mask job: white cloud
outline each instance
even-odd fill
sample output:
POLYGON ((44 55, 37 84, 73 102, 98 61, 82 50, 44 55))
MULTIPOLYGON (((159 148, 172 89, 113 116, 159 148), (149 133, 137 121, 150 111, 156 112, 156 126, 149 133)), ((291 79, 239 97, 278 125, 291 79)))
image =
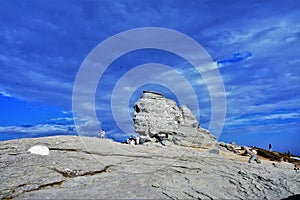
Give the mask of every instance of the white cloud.
POLYGON ((56 118, 52 118, 51 121, 71 121, 75 120, 71 117, 60 117, 56 118))
POLYGON ((22 133, 25 135, 42 135, 46 133, 48 134, 55 133, 59 133, 64 134, 68 133, 69 134, 73 132, 74 134, 74 125, 46 124, 36 124, 38 125, 30 126, 0 126, 0 132, 7 133, 15 134, 16 133, 22 133))
POLYGON ((2 95, 6 97, 12 97, 12 95, 11 95, 5 91, 1 89, 0 90, 0 95, 2 95))
POLYGON ((289 119, 295 119, 299 118, 300 114, 299 116, 299 113, 285 113, 281 114, 275 114, 267 115, 261 118, 267 120, 282 119, 282 120, 289 119))
MULTIPOLYGON (((244 116, 236 116, 228 117, 226 120, 226 126, 234 127, 235 126, 246 126, 253 125, 253 130, 255 126, 261 126, 259 125, 267 123, 271 123, 266 121, 269 120, 284 120, 293 119, 291 120, 299 119, 300 117, 299 113, 290 113, 270 114, 266 114, 260 113, 260 114, 244 116)), ((272 124, 274 124, 273 121, 272 124)), ((279 121, 278 124, 280 124, 279 121)))
POLYGON ((63 110, 62 113, 65 114, 71 114, 72 112, 71 111, 67 111, 63 110))

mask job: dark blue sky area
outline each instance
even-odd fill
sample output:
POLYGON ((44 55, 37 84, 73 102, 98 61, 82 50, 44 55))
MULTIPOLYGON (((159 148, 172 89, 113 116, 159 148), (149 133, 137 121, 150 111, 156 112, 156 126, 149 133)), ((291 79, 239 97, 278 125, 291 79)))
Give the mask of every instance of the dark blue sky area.
MULTIPOLYGON (((228 0, 208 1, 162 0, 127 1, 58 0, 49 1, 33 0, 1 0, 0 13, 0 103, 0 140, 64 134, 65 135, 76 134, 72 110, 72 94, 74 81, 82 62, 96 46, 111 36, 130 29, 145 27, 161 27, 175 30, 187 35, 202 45, 217 66, 222 77, 226 93, 226 120, 219 140, 229 142, 233 141, 243 145, 253 145, 266 148, 270 142, 275 150, 300 154, 300 56, 299 52, 300 42, 300 1, 294 0, 257 1, 253 0, 238 1, 228 0)), ((111 99, 115 85, 125 74, 139 65, 153 62, 167 65, 175 69, 187 80, 191 83, 199 101, 200 113, 197 117, 204 128, 208 128, 211 115, 210 95, 203 80, 184 59, 171 53, 153 49, 140 49, 126 54, 115 60, 104 73, 100 80, 95 97, 97 117, 110 138, 121 140, 131 133, 123 133, 114 122, 111 110, 111 99)), ((152 84, 138 88, 131 97, 125 109, 132 114, 132 105, 140 96, 143 89, 159 90, 168 97, 176 99, 176 95, 163 86, 152 84)), ((98 130, 93 124, 86 124, 91 136, 97 134, 98 130)), ((147 75, 131 77, 134 80, 141 80, 147 75)))

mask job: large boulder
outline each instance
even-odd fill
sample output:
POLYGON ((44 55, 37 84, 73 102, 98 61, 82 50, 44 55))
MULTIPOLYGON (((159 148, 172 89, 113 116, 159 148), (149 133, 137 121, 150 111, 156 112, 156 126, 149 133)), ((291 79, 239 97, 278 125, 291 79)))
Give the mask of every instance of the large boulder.
POLYGON ((208 130, 201 128, 199 123, 188 107, 184 105, 180 107, 178 107, 175 101, 170 99, 165 98, 162 94, 156 92, 148 91, 144 91, 142 97, 135 103, 134 108, 134 116, 133 120, 136 133, 140 134, 142 136, 150 137, 154 137, 157 135, 162 135, 168 140, 175 144, 183 146, 189 146, 205 148, 211 148, 214 144, 216 140, 214 136, 210 134, 208 130))

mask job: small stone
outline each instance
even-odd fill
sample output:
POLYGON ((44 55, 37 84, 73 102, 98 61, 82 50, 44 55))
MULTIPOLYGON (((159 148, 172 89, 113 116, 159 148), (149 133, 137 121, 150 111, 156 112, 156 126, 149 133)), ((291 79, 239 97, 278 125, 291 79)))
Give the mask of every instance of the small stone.
POLYGON ((219 155, 220 151, 217 149, 212 149, 208 152, 210 153, 219 155))
POLYGON ((247 175, 247 173, 248 172, 244 171, 241 170, 237 173, 243 175, 247 175))
POLYGON ((151 186, 155 188, 160 188, 160 185, 156 184, 152 184, 151 186))
POLYGON ((27 151, 31 153, 31 154, 44 155, 49 155, 49 148, 45 146, 39 145, 35 145, 37 146, 34 146, 28 149, 27 151))

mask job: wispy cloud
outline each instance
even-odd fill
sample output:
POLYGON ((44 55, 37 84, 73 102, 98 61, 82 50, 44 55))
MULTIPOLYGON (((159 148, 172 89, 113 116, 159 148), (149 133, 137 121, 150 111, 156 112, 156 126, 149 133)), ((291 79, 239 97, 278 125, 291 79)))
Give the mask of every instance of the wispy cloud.
POLYGON ((273 114, 266 116, 263 117, 263 119, 267 120, 282 119, 282 120, 289 119, 298 119, 300 118, 300 114, 298 113, 284 113, 282 114, 273 114))
POLYGON ((12 95, 11 95, 5 91, 0 89, 0 95, 7 97, 12 97, 12 95))
POLYGON ((234 127, 235 126, 244 126, 253 125, 253 127, 264 124, 274 124, 274 121, 275 119, 277 124, 282 124, 286 121, 292 122, 290 121, 295 121, 295 122, 300 119, 300 115, 297 113, 289 113, 269 114, 257 113, 255 114, 247 114, 237 117, 228 117, 227 120, 226 126, 234 127))
POLYGON ((75 128, 75 126, 71 124, 39 124, 35 125, 31 125, 13 126, 0 126, 0 135, 2 140, 3 138, 1 135, 5 134, 7 136, 5 138, 15 138, 14 135, 19 135, 22 137, 20 138, 27 137, 37 137, 41 136, 62 135, 76 135, 75 128))

